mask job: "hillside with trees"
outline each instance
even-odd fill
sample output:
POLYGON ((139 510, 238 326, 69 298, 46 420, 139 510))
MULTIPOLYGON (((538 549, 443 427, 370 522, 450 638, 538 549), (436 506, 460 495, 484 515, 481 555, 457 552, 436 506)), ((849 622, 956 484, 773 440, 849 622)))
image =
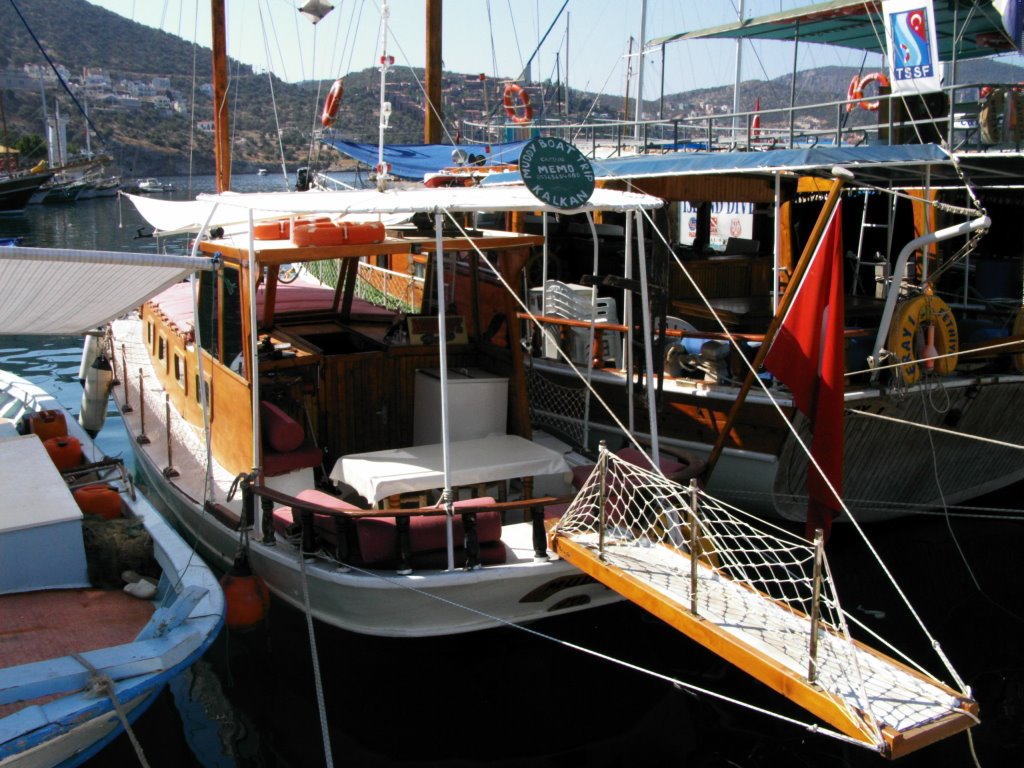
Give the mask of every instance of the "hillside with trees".
MULTIPOLYGON (((33 0, 17 3, 32 35, 11 3, 0 3, 0 26, 6 38, 0 52, 0 143, 23 149, 22 165, 30 165, 44 156, 44 95, 39 78, 26 75, 26 66, 50 74, 45 87, 46 114, 53 115, 57 108, 68 120, 68 148, 72 154, 85 149, 85 122, 79 106, 86 108, 97 133, 90 135, 92 152, 109 154, 125 176, 176 175, 213 172, 212 101, 210 95, 211 53, 170 34, 141 25, 81 0, 33 0), (102 99, 88 96, 85 72, 102 70, 111 82, 111 95, 102 99), (66 70, 74 98, 59 84, 33 35, 52 61, 66 70), (133 99, 126 95, 134 85, 156 95, 133 99)), ((290 170, 300 165, 345 167, 346 161, 332 150, 318 150, 319 112, 331 81, 290 83, 230 60, 233 166, 239 173, 279 165, 283 155, 290 170)), ((500 112, 502 82, 467 74, 444 73, 442 106, 449 137, 458 135, 460 119, 488 120, 500 112)), ((344 76, 345 93, 334 131, 337 136, 358 141, 375 142, 378 134, 379 72, 371 68, 344 76)), ((569 100, 560 84, 548 81, 528 84, 536 114, 579 120, 587 115, 621 119, 626 108, 633 117, 634 105, 621 97, 573 91, 569 100)), ((387 98, 393 105, 387 139, 391 144, 423 142, 423 70, 396 67, 389 72, 387 98)), ((668 95, 644 103, 644 117, 669 119, 714 114, 732 104, 732 86, 728 85, 668 95)), ((826 67, 797 73, 796 103, 822 103, 844 98, 854 68, 826 67)), ((741 103, 749 111, 757 98, 763 110, 789 105, 792 81, 788 75, 768 81, 744 82, 741 103)), ((985 60, 961 63, 960 82, 1016 82, 1023 79, 1020 67, 985 60)), ((854 112, 855 120, 869 119, 868 113, 854 112)))

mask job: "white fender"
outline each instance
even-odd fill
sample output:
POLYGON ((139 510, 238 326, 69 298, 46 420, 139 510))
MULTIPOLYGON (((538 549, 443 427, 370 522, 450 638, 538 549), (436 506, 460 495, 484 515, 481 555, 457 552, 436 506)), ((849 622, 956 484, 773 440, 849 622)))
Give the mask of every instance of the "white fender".
POLYGON ((99 432, 105 421, 107 410, 107 405, 112 385, 113 373, 110 363, 103 354, 99 354, 94 360, 87 373, 83 385, 83 393, 79 417, 79 423, 86 431, 93 435, 99 432))
POLYGON ((79 382, 83 384, 87 378, 88 372, 96 358, 100 354, 102 343, 102 335, 96 332, 86 333, 78 376, 79 382))

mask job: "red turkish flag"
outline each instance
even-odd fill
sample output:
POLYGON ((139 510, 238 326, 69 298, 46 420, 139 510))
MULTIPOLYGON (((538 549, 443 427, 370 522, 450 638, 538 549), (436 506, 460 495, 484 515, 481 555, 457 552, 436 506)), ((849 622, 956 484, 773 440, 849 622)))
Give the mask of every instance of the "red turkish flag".
POLYGON ((808 504, 806 534, 812 540, 816 528, 822 528, 827 541, 833 519, 841 509, 836 495, 842 492, 844 382, 844 301, 842 263, 841 201, 835 208, 811 259, 810 264, 764 361, 764 366, 790 388, 796 407, 810 419, 813 433, 811 454, 835 489, 833 493, 813 465, 809 463, 807 477, 808 504))

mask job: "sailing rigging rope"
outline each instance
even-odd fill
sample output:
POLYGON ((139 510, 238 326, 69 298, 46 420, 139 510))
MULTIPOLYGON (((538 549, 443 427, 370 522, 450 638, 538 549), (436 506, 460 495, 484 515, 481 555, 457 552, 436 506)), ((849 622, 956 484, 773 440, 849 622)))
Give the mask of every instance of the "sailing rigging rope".
POLYGON ((289 182, 283 143, 282 132, 280 124, 278 107, 274 87, 269 42, 263 12, 263 5, 260 1, 257 6, 264 47, 264 54, 267 66, 267 78, 271 97, 272 109, 275 125, 278 147, 281 159, 281 168, 285 189, 289 187, 289 182))
MULTIPOLYGON (((786 415, 763 379, 756 372, 746 355, 739 355, 741 359, 791 433, 795 442, 808 458, 809 465, 813 466, 849 521, 853 526, 914 619, 960 690, 966 693, 968 689, 936 639, 929 630, 875 547, 868 538, 865 531, 835 488, 797 431, 796 427, 786 415)), ((671 247, 646 210, 642 214, 650 221, 653 231, 672 255, 675 261, 724 334, 735 348, 739 348, 739 344, 678 255, 671 247)))
POLYGON ((1015 450, 1024 450, 1024 445, 1017 444, 977 435, 972 435, 957 431, 927 424, 916 423, 878 413, 853 409, 847 409, 846 413, 857 416, 876 419, 899 424, 905 426, 923 430, 930 434, 937 433, 1005 448, 1015 450))
POLYGON ((333 768, 333 758, 328 724, 323 686, 310 601, 306 557, 300 544, 297 548, 297 557, 300 567, 304 613, 310 648, 316 698, 324 749, 324 755, 327 768, 333 768))
POLYGON ((122 703, 118 700, 115 683, 110 676, 102 673, 79 653, 71 653, 71 657, 88 670, 90 676, 88 682, 89 686, 97 693, 105 694, 110 700, 120 722, 133 747, 137 758, 143 768, 149 768, 142 746, 130 724, 122 703))
POLYGON ((195 139, 196 125, 196 94, 198 78, 197 62, 198 44, 197 40, 198 28, 198 6, 199 0, 195 0, 195 7, 192 42, 192 85, 191 96, 188 157, 188 187, 187 192, 188 198, 192 198, 192 185, 194 158, 196 143, 195 139))

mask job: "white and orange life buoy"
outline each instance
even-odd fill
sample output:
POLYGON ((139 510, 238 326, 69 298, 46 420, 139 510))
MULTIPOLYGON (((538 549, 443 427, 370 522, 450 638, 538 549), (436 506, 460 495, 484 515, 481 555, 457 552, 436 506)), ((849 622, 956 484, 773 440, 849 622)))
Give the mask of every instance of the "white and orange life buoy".
POLYGON ((343 93, 343 81, 338 78, 332 85, 325 100, 321 118, 321 123, 324 128, 328 128, 335 122, 340 105, 343 93))
POLYGON ((355 222, 324 220, 297 220, 291 227, 291 242, 297 246, 320 245, 363 245, 383 242, 385 238, 385 228, 381 222, 355 222))
POLYGON ((517 83, 508 83, 505 87, 503 95, 503 106, 506 114, 513 123, 521 124, 533 121, 533 109, 530 100, 529 94, 517 83), (522 115, 517 113, 517 106, 521 105, 524 109, 522 115), (514 103, 514 99, 518 99, 519 104, 514 103))
POLYGON ((880 100, 867 101, 863 100, 866 87, 872 83, 876 83, 881 94, 882 89, 890 89, 890 82, 887 76, 881 72, 873 72, 858 79, 856 75, 851 81, 848 91, 848 99, 852 102, 847 104, 847 111, 852 111, 854 101, 863 109, 869 111, 878 111, 880 104, 880 100))
POLYGON ((926 293, 901 302, 896 308, 888 339, 888 348, 895 355, 897 364, 896 375, 903 384, 910 385, 919 381, 926 370, 944 376, 956 370, 959 346, 958 327, 951 308, 939 297, 926 293))

